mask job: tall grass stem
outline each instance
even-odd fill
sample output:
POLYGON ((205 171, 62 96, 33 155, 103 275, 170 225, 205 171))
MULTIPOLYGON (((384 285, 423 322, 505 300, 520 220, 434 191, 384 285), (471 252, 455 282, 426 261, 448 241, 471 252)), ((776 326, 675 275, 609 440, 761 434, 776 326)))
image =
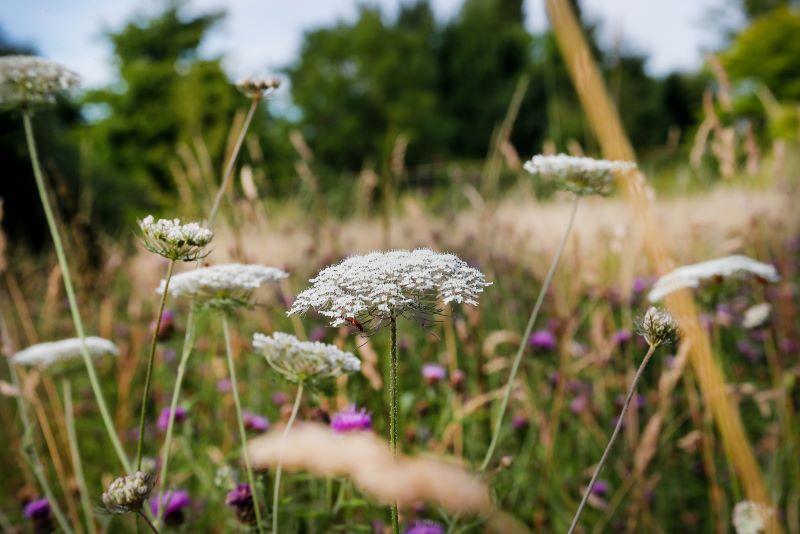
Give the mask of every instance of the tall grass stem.
POLYGON ((610 451, 624 423, 625 416, 642 374, 647 364, 655 350, 656 345, 651 345, 644 357, 639 367, 629 388, 623 405, 613 432, 597 465, 590 481, 584 492, 581 502, 576 512, 567 534, 572 534, 576 526, 594 485, 606 461, 610 451))
POLYGON ((81 353, 95 398, 110 440, 121 463, 127 472, 131 473, 131 466, 117 434, 102 393, 91 358, 85 342, 85 333, 71 278, 68 264, 62 241, 59 234, 54 214, 52 210, 40 165, 35 142, 30 112, 26 111, 22 114, 27 143, 32 163, 37 190, 42 204, 55 249, 76 332, 81 341, 81 353))
POLYGON ((80 455, 79 446, 75 426, 71 384, 69 380, 65 378, 62 383, 62 387, 64 399, 64 412, 70 451, 76 482, 78 487, 81 506, 84 514, 88 532, 94 534, 97 532, 94 520, 90 497, 87 487, 80 455))
POLYGON ((551 263, 521 339, 517 352, 515 356, 506 386, 490 444, 479 470, 485 471, 491 460, 499 440, 504 416, 508 406, 513 389, 513 385, 531 332, 535 324, 541 307, 564 250, 573 226, 580 198, 577 194, 574 198, 567 226, 551 263))
MULTIPOLYGON (((276 468, 273 493, 272 529, 273 534, 278 534, 278 529, 279 503, 282 468, 280 459, 276 468)), ((290 430, 296 418, 299 408, 304 388, 302 381, 298 386, 294 403, 292 409, 290 417, 284 430, 282 438, 285 437, 290 430)))
MULTIPOLYGON (((397 345, 397 323, 396 318, 392 317, 390 324, 390 364, 389 368, 390 396, 390 442, 393 455, 396 457, 398 453, 399 400, 397 345)), ((395 501, 391 506, 391 518, 393 534, 399 534, 399 511, 397 503, 395 501)))

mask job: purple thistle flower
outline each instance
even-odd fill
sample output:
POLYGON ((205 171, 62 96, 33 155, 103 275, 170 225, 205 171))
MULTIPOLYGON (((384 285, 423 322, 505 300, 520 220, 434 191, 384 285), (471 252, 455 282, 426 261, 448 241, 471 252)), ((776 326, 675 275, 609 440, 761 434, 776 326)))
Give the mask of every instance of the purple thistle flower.
POLYGON ((523 414, 515 414, 512 419, 512 427, 516 430, 523 430, 527 429, 529 425, 529 421, 527 417, 523 414))
MULTIPOLYGON (((169 339, 174 331, 175 327, 174 322, 174 312, 171 310, 164 310, 161 316, 161 322, 156 336, 159 341, 163 341, 169 339)), ((156 321, 152 321, 150 325, 150 332, 154 332, 156 325, 156 321)))
POLYGON ((246 410, 242 414, 243 422, 246 430, 261 433, 266 432, 270 426, 270 422, 266 417, 255 414, 246 410))
POLYGON ((281 391, 276 391, 271 396, 271 400, 274 405, 279 407, 287 403, 289 399, 286 393, 281 391))
POLYGON ((227 494, 225 504, 235 509, 238 520, 242 523, 248 525, 255 524, 256 517, 255 514, 254 503, 250 486, 246 482, 238 485, 227 494))
POLYGON ((632 339, 632 335, 631 331, 625 328, 622 328, 613 335, 612 339, 615 345, 619 346, 627 344, 632 339))
POLYGON ((551 331, 542 329, 544 330, 538 330, 531 335, 528 340, 528 344, 536 350, 551 351, 557 347, 557 340, 555 335, 551 331))
POLYGON ((580 414, 584 412, 587 408, 589 404, 589 399, 586 395, 582 394, 577 396, 572 399, 569 405, 570 411, 576 414, 580 414))
POLYGON ((450 383, 453 388, 457 390, 461 390, 465 384, 466 378, 466 374, 462 369, 457 369, 451 373, 450 379, 450 383))
POLYGON ((309 341, 319 342, 323 341, 326 337, 327 333, 327 329, 322 326, 315 326, 312 330, 309 336, 309 341))
POLYGON ((424 379, 428 385, 433 385, 437 383, 446 378, 446 372, 445 368, 440 365, 436 364, 424 364, 422 367, 421 373, 424 379))
POLYGON ((170 490, 156 497, 152 497, 149 502, 150 508, 153 515, 157 516, 159 512, 159 505, 165 506, 163 515, 165 523, 172 526, 182 524, 184 517, 184 509, 190 506, 191 502, 188 492, 184 490, 170 490))
POLYGON ((608 494, 610 488, 608 483, 603 480, 597 480, 592 488, 592 493, 598 496, 602 497, 608 494))
POLYGON ((42 499, 33 500, 27 503, 24 508, 24 518, 35 520, 49 519, 51 511, 49 501, 45 498, 40 498, 42 499))
POLYGON ((645 278, 641 277, 637 277, 633 279, 632 289, 634 294, 638 295, 642 293, 651 285, 651 281, 645 278))
MULTIPOLYGON (((168 426, 170 415, 170 408, 165 406, 162 410, 157 420, 156 425, 159 431, 166 432, 168 426)), ((174 417, 174 423, 180 423, 185 421, 188 416, 188 412, 186 408, 178 406, 175 410, 174 417)))
POLYGON ((422 521, 416 521, 407 529, 405 534, 445 534, 445 529, 439 524, 429 520, 422 521))
POLYGON ((357 411, 355 406, 352 406, 348 409, 334 414, 330 424, 332 429, 338 433, 343 433, 353 431, 362 431, 371 430, 371 415, 363 408, 357 411))

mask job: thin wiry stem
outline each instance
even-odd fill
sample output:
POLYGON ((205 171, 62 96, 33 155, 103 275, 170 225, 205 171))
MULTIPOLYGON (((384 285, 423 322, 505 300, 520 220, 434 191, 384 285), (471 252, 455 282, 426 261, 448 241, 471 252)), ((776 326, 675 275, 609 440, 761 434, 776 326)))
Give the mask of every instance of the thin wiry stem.
POLYGON ((84 514, 88 532, 92 534, 96 533, 96 528, 93 516, 92 508, 83 470, 75 427, 71 386, 69 379, 65 378, 62 385, 64 400, 64 409, 65 419, 72 463, 79 492, 81 506, 84 514))
POLYGON ((72 282, 66 256, 49 199, 40 165, 33 132, 30 113, 26 111, 22 114, 28 148, 31 158, 37 190, 42 203, 48 225, 54 245, 65 288, 76 333, 81 340, 81 352, 93 392, 109 437, 120 461, 127 472, 131 472, 130 463, 118 437, 103 396, 89 352, 85 342, 85 333, 72 282))
POLYGON ((520 342, 517 352, 515 356, 507 383, 490 444, 479 470, 485 471, 491 460, 498 442, 505 413, 507 409, 513 389, 514 380, 518 371, 527 342, 537 318, 542 304, 557 267, 571 231, 575 218, 580 197, 575 195, 568 223, 555 255, 551 263, 520 342))
MULTIPOLYGON (((165 438, 161 456, 161 469, 159 479, 159 495, 163 495, 165 490, 170 452, 174 425, 175 413, 189 357, 192 351, 195 338, 194 305, 189 311, 180 362, 178 367, 177 374, 172 397, 169 409, 169 415, 165 438)), ((156 524, 160 524, 164 512, 165 506, 159 507, 156 520, 156 524)))
POLYGON ((231 383, 231 390, 233 395, 242 449, 242 454, 248 479, 251 489, 255 513, 256 525, 259 533, 263 532, 263 527, 261 523, 260 506, 260 502, 253 472, 249 459, 247 448, 247 438, 243 420, 242 411, 238 390, 235 367, 233 358, 229 328, 227 317, 223 315, 222 320, 227 360, 231 383))
MULTIPOLYGON (((396 457, 398 453, 398 424, 399 426, 398 377, 397 344, 397 324, 396 320, 393 316, 390 321, 390 364, 389 369, 390 381, 390 442, 393 455, 396 457)), ((391 518, 393 534, 399 534, 399 512, 397 503, 393 502, 391 506, 391 518)))
POLYGON ((175 264, 175 260, 170 260, 168 265, 165 282, 153 333, 148 360, 140 413, 139 430, 136 458, 136 471, 141 470, 144 436, 146 414, 152 377, 153 367, 159 332, 168 295, 169 284, 171 279, 175 264))
POLYGON ((33 434, 33 428, 31 424, 23 396, 23 390, 18 377, 16 369, 10 358, 6 358, 12 383, 19 393, 15 396, 23 428, 23 434, 21 447, 23 455, 37 480, 56 520, 62 530, 69 534, 73 532, 51 489, 35 445, 33 434))
POLYGON ((648 362, 655 350, 656 346, 651 344, 639 367, 629 388, 616 425, 605 449, 588 485, 568 531, 568 534, 572 534, 578 522, 580 516, 587 502, 588 498, 600 472, 604 465, 611 449, 624 422, 625 416, 631 400, 643 372, 648 362))
MULTIPOLYGON (((276 471, 274 483, 273 496, 272 529, 273 534, 278 534, 278 528, 279 500, 282 469, 281 459, 279 459, 276 471)), ((291 414, 286 426, 282 435, 282 440, 287 435, 293 424, 299 409, 304 387, 303 382, 299 383, 291 414)))
MULTIPOLYGON (((141 510, 140 509, 137 513, 143 520, 146 523, 153 533, 158 534, 158 530, 155 525, 151 522, 146 513, 145 513, 141 510)), ((137 524, 137 532, 138 530, 138 522, 137 524)))
POLYGON ((207 227, 212 228, 214 222, 224 195, 229 186, 235 164, 237 158, 255 112, 261 99, 260 95, 253 98, 253 99, 229 159, 226 166, 220 188, 217 193, 214 200, 207 223, 207 227))

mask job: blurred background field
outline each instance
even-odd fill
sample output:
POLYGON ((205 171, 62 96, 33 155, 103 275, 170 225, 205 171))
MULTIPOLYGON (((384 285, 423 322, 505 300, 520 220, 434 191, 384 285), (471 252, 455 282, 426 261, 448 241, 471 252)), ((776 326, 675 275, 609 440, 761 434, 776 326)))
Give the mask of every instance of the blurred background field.
MULTIPOLYGON (((482 270, 491 282, 478 308, 454 308, 426 331, 400 323, 403 442, 408 453, 444 455, 475 469, 491 438, 493 411, 529 313, 569 216, 568 198, 523 172, 522 163, 536 153, 602 154, 551 28, 530 32, 524 16, 532 3, 519 0, 466 0, 446 18, 422 0, 388 6, 366 2, 344 19, 305 31, 297 57, 277 71, 285 84, 261 106, 244 144, 207 263, 254 262, 285 268, 292 275, 282 286, 259 293, 256 306, 240 315, 233 341, 245 409, 277 423, 288 416, 291 388, 274 377, 249 344, 253 332, 285 331, 342 346, 362 357, 364 371, 306 399, 299 418, 326 422, 331 414, 355 401, 372 412, 376 432, 386 434, 382 393, 387 334, 363 338, 350 328, 330 329, 320 317, 286 318, 287 306, 318 270, 354 252, 423 246, 454 252, 482 270), (445 366, 448 378, 428 384, 419 373, 426 362, 445 366)), ((795 414, 800 404, 800 320, 798 314, 800 131, 800 11, 791 1, 741 0, 709 5, 707 31, 714 39, 695 69, 653 75, 644 54, 627 45, 623 34, 611 41, 597 37, 607 21, 581 17, 582 27, 648 182, 659 233, 678 265, 741 253, 775 265, 783 279, 768 287, 756 281, 722 283, 695 293, 702 321, 727 382, 727 397, 738 409, 784 530, 800 534, 800 435, 795 414), (748 308, 770 302, 770 319, 755 327, 742 326, 748 308)), ((156 288, 167 263, 143 250, 134 239, 135 220, 149 213, 200 221, 208 211, 249 102, 236 89, 224 59, 204 48, 227 14, 184 3, 150 3, 123 25, 100 30, 113 49, 113 83, 85 87, 73 98, 35 116, 43 163, 69 250, 87 330, 120 345, 120 358, 98 370, 126 448, 132 451, 151 321, 157 312, 156 288)), ((522 363, 499 450, 486 476, 498 505, 536 532, 564 532, 620 409, 621 399, 646 346, 631 332, 658 271, 645 254, 649 235, 625 195, 585 200, 522 363)), ((746 496, 687 357, 687 350, 660 350, 640 385, 636 405, 583 518, 586 532, 729 532, 733 506, 746 496)), ((61 280, 35 189, 19 116, 4 112, 0 117, 3 276, 0 308, 7 324, 3 352, 74 334, 61 280)), ((203 315, 181 403, 190 414, 179 426, 171 476, 193 499, 177 530, 233 531, 237 520, 223 500, 238 472, 235 425, 219 327, 203 315)), ((293 473, 284 479, 283 523, 287 532, 371 531, 388 513, 344 484, 293 473)), ((32 371, 24 378, 42 433, 35 438, 64 502, 76 502, 58 388, 49 376, 32 371)), ((22 505, 39 494, 21 455, 14 391, 4 390, 0 405, 3 441, 0 516, 3 529, 30 528, 22 517, 22 505)), ((78 431, 89 484, 97 493, 117 474, 86 379, 74 372, 78 431)), ((162 439, 155 418, 170 399, 187 310, 170 301, 171 321, 159 344, 151 420, 147 429, 151 457, 162 439)), ((0 14, 0 54, 37 52, 37 44, 14 39, 14 8, 7 3, 0 14)), ((423 505, 404 514, 404 524, 424 518, 447 523, 437 508, 423 505)), ((107 531, 134 527, 127 519, 113 518, 107 531)), ((482 531, 479 520, 462 519, 460 529, 482 531)))

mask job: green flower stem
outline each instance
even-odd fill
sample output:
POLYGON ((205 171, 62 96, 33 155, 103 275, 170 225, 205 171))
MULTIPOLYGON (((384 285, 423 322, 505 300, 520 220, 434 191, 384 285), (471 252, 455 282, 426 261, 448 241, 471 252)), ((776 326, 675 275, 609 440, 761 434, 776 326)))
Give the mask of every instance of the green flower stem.
POLYGON ((598 476, 606 461, 609 453, 613 445, 624 422, 629 405, 642 374, 657 345, 651 345, 643 359, 628 390, 627 395, 618 419, 617 423, 599 462, 595 468, 593 475, 584 493, 583 497, 570 526, 567 534, 572 534, 578 522, 580 516, 587 502, 589 496, 598 476))
POLYGON ((505 389, 499 413, 498 413, 490 445, 480 467, 480 471, 485 471, 491 460, 498 443, 504 417, 512 394, 514 381, 520 366, 527 342, 537 318, 543 301, 551 282, 572 229, 580 197, 575 195, 568 223, 555 255, 551 263, 520 342, 505 389))
POLYGON ((84 328, 71 279, 68 263, 51 206, 41 170, 32 127, 30 112, 26 111, 22 114, 27 143, 33 168, 35 180, 39 196, 42 203, 56 253, 76 332, 81 341, 81 352, 93 392, 109 437, 120 461, 126 471, 130 474, 131 468, 130 463, 118 437, 103 396, 89 352, 86 346, 84 328))
POLYGON ((65 423, 66 425, 72 463, 74 472, 79 491, 81 506, 84 514, 88 532, 94 534, 97 532, 93 516, 92 508, 83 470, 75 426, 72 398, 71 384, 68 378, 64 378, 62 385, 64 400, 65 423))
POLYGON ((73 532, 51 489, 35 446, 33 428, 31 424, 23 396, 23 388, 20 383, 16 369, 10 358, 5 358, 8 364, 12 383, 19 393, 15 396, 23 428, 23 434, 21 446, 23 455, 38 482, 56 520, 62 530, 68 534, 73 532))
POLYGON ((165 282, 154 329, 152 339, 147 366, 145 381, 140 412, 139 431, 137 446, 136 461, 136 471, 141 470, 145 424, 149 395, 151 386, 153 367, 160 328, 167 298, 170 280, 174 269, 175 263, 175 259, 170 259, 168 264, 165 282))
MULTIPOLYGON (((273 496, 272 531, 273 534, 278 534, 278 529, 279 502, 281 477, 282 471, 282 467, 280 458, 276 470, 274 483, 273 496)), ((304 389, 304 385, 300 381, 297 391, 291 414, 283 433, 282 439, 287 435, 293 424, 296 418, 299 408, 304 389)))
MULTIPOLYGON (((194 305, 189 311, 180 362, 178 367, 176 380, 171 401, 168 421, 163 448, 161 455, 161 468, 159 478, 159 495, 163 495, 165 490, 172 439, 174 425, 175 413, 189 357, 192 351, 195 339, 194 305)), ((166 506, 159 506, 156 523, 159 526, 166 506)))
MULTIPOLYGON (((151 522, 146 513, 145 513, 141 510, 139 510, 137 514, 147 525, 153 533, 158 534, 159 532, 155 525, 151 522)), ((138 523, 137 521, 137 533, 138 531, 138 523)))
POLYGON ((234 148, 226 165, 221 185, 215 197, 206 226, 210 228, 212 227, 219 209, 222 199, 230 183, 234 167, 249 127, 259 103, 261 99, 260 95, 253 98, 249 109, 235 144, 234 148))
POLYGON ((247 448, 247 438, 243 418, 237 383, 236 374, 232 351, 228 320, 224 314, 222 320, 226 352, 227 360, 231 383, 231 390, 233 395, 242 448, 242 455, 246 470, 248 481, 250 485, 254 505, 256 520, 256 525, 259 533, 263 533, 263 528, 261 523, 260 506, 260 502, 253 472, 249 459, 247 448))
MULTIPOLYGON (((396 318, 392 317, 390 321, 390 361, 389 372, 390 394, 390 443, 393 454, 396 458, 398 452, 399 403, 398 398, 399 393, 398 384, 397 336, 397 325, 396 318)), ((399 512, 397 502, 391 504, 391 518, 393 534, 399 534, 399 512)))

